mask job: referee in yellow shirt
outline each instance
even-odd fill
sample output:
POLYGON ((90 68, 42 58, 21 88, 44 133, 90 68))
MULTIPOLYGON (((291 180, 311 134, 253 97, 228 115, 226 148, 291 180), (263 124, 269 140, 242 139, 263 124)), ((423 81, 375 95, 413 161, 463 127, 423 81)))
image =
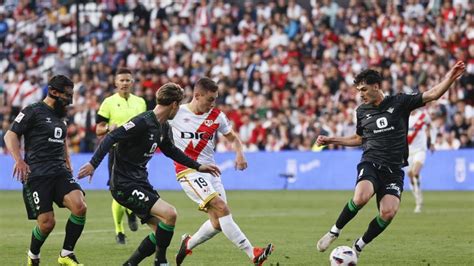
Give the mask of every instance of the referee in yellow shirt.
MULTIPOLYGON (((107 97, 100 106, 97 116, 97 123, 96 132, 97 136, 102 136, 115 129, 116 128, 121 126, 137 115, 146 111, 146 104, 143 98, 133 95, 131 91, 134 82, 132 73, 129 69, 121 68, 117 70, 115 77, 115 84, 117 92, 111 96, 107 97)), ((118 244, 126 244, 122 219, 125 212, 127 214, 129 227, 131 231, 136 231, 138 228, 137 217, 129 210, 122 206, 114 200, 112 202, 112 212, 115 226, 116 240, 118 244)), ((113 147, 109 153, 108 169, 109 168, 109 185, 114 159, 114 149, 113 147)))

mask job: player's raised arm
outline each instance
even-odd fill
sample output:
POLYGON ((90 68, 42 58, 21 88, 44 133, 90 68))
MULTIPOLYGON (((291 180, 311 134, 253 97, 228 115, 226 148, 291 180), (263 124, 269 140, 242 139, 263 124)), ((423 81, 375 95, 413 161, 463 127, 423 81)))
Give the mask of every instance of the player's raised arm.
POLYGON ((461 77, 464 72, 466 68, 464 62, 460 61, 458 61, 448 72, 445 76, 445 78, 438 84, 431 89, 423 93, 422 97, 423 103, 425 103, 439 99, 449 88, 457 79, 461 77))
POLYGON ((235 132, 236 131, 231 130, 228 134, 224 135, 229 142, 233 143, 233 146, 236 153, 235 165, 235 169, 240 170, 242 170, 246 169, 248 165, 245 157, 243 153, 243 150, 242 143, 239 137, 235 132))
POLYGON ((320 135, 318 136, 317 140, 317 144, 320 146, 324 145, 333 144, 345 146, 360 146, 362 143, 362 137, 356 134, 353 135, 348 137, 331 137, 320 135))

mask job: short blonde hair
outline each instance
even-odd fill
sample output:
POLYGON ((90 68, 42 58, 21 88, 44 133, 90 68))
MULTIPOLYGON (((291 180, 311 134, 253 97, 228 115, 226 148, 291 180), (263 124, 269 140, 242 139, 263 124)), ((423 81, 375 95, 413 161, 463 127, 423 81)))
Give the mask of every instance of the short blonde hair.
POLYGON ((165 84, 158 89, 156 93, 156 104, 166 106, 171 104, 174 102, 178 102, 178 104, 183 100, 184 96, 184 90, 178 84, 169 82, 165 84))

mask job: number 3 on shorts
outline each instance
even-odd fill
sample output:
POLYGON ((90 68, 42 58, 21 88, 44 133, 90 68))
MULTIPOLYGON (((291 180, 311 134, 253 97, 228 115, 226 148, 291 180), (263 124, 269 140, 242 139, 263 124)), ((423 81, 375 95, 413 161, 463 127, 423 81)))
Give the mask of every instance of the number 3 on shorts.
POLYGON ((139 191, 136 188, 134 191, 133 189, 132 195, 137 197, 139 200, 143 200, 145 198, 145 194, 144 193, 139 191))

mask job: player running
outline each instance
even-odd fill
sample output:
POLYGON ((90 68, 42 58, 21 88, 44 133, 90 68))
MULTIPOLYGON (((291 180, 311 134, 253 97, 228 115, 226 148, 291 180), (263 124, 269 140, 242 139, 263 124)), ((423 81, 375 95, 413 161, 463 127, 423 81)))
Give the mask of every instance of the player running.
MULTIPOLYGON (((209 174, 197 172, 184 165, 175 162, 175 166, 178 180, 181 186, 188 197, 199 205, 199 209, 206 212, 209 217, 193 235, 183 235, 180 248, 176 257, 176 265, 181 265, 186 256, 196 247, 210 239, 222 231, 227 238, 237 247, 246 253, 255 265, 262 265, 273 250, 273 245, 269 244, 264 248, 253 247, 248 239, 233 219, 227 203, 225 190, 220 178, 209 174)), ((208 78, 200 78, 194 87, 193 98, 190 103, 181 105, 177 114, 171 123, 175 145, 186 154, 200 163, 214 163, 214 151, 217 132, 221 133, 229 142, 233 143, 236 152, 235 169, 240 170, 247 169, 247 162, 243 154, 241 141, 234 131, 225 114, 215 108, 218 87, 216 83, 208 78)))
POLYGON ((407 137, 407 141, 409 146, 408 166, 407 173, 410 179, 412 190, 415 200, 416 205, 414 211, 416 213, 420 213, 422 208, 423 200, 420 183, 421 179, 420 174, 426 158, 426 153, 429 145, 431 147, 430 135, 429 131, 430 127, 430 118, 428 113, 423 109, 416 109, 410 114, 409 121, 409 128, 407 137))
POLYGON ((175 116, 179 108, 179 104, 185 95, 178 84, 168 83, 160 87, 156 94, 157 105, 154 110, 143 113, 137 116, 117 129, 107 134, 97 149, 89 163, 82 166, 78 174, 78 178, 92 175, 112 146, 117 143, 115 150, 115 159, 110 186, 112 196, 117 202, 133 211, 142 221, 150 226, 154 232, 145 238, 138 248, 124 265, 137 265, 140 261, 156 252, 155 265, 168 265, 166 257, 166 250, 170 243, 173 235, 177 214, 174 207, 162 199, 149 182, 148 177, 147 165, 158 147, 167 156, 192 169, 209 173, 217 176, 220 172, 216 166, 201 164, 191 159, 173 145, 170 127, 167 121, 175 116))

